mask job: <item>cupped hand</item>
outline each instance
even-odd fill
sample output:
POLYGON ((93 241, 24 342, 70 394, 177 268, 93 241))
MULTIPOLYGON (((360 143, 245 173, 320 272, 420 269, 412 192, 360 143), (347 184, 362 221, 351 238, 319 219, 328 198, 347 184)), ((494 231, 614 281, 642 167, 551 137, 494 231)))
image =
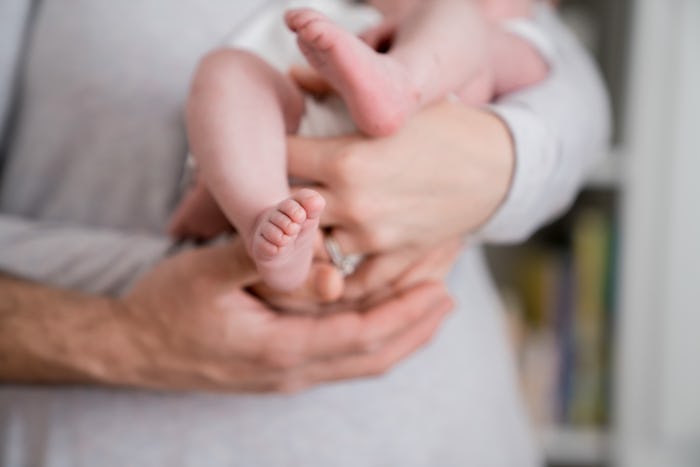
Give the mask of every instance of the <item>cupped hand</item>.
POLYGON ((338 270, 324 259, 320 259, 315 262, 310 276, 305 287, 291 293, 282 293, 261 284, 255 285, 252 290, 270 304, 279 310, 301 314, 322 314, 350 308, 363 309, 377 304, 404 290, 426 282, 444 282, 463 246, 462 239, 455 239, 427 249, 402 249, 391 252, 372 255, 366 258, 353 274, 343 279, 338 270))
POLYGON ((396 134, 387 138, 371 140, 358 136, 319 139, 292 137, 288 140, 288 160, 290 174, 307 181, 326 198, 327 206, 321 223, 333 229, 336 238, 345 253, 375 253, 407 248, 424 248, 464 235, 478 228, 495 212, 507 194, 514 165, 513 149, 507 126, 490 112, 446 101, 420 111, 396 134))
POLYGON ((132 344, 120 358, 121 366, 128 369, 119 380, 121 384, 163 389, 233 391, 295 391, 324 382, 377 375, 386 371, 425 343, 436 331, 453 304, 444 287, 438 283, 424 283, 400 290, 381 303, 365 310, 347 309, 331 315, 317 316, 293 316, 274 312, 242 289, 256 282, 258 277, 240 242, 235 241, 228 244, 187 251, 162 262, 137 284, 124 301, 124 309, 119 319, 132 344))

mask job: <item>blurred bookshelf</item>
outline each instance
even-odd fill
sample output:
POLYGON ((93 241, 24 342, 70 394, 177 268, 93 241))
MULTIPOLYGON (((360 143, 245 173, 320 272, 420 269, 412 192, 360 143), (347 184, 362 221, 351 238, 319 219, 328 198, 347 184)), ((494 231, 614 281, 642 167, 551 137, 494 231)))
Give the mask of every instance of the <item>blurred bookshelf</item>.
POLYGON ((522 246, 487 247, 487 258, 503 297, 518 361, 523 394, 536 427, 548 465, 552 467, 607 467, 612 465, 612 393, 614 384, 612 367, 615 338, 619 208, 625 187, 624 172, 626 153, 623 134, 628 46, 633 0, 561 0, 556 2, 563 19, 596 58, 611 95, 614 124, 613 148, 590 174, 584 189, 570 210, 558 220, 543 228, 522 246))
POLYGON ((569 212, 560 219, 540 230, 524 245, 487 248, 487 257, 503 296, 519 368, 522 391, 532 419, 536 425, 547 460, 553 466, 608 466, 608 433, 610 421, 611 359, 615 327, 617 232, 618 188, 607 184, 601 188, 587 188, 578 198, 569 212))
POLYGON ((487 249, 488 260, 503 295, 518 360, 524 397, 538 430, 543 451, 549 467, 694 467, 700 465, 700 372, 697 367, 700 289, 700 261, 697 172, 700 167, 699 96, 700 63, 697 52, 700 39, 700 3, 696 0, 559 0, 562 17, 595 55, 610 91, 615 125, 613 150, 590 175, 585 188, 567 214, 539 231, 525 245, 487 249))

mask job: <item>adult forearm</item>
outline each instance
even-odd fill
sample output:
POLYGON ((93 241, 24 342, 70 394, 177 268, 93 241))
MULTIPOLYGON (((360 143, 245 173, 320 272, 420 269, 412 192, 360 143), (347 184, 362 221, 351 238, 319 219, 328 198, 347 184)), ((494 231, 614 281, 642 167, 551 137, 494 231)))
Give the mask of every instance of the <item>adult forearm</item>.
POLYGON ((433 282, 404 288, 382 303, 360 312, 348 309, 329 316, 303 317, 276 313, 242 290, 257 281, 258 277, 241 242, 233 243, 183 252, 160 263, 141 279, 127 296, 118 301, 53 289, 0 275, 0 382, 49 384, 70 383, 105 384, 167 390, 249 392, 297 390, 324 382, 380 374, 418 348, 434 333, 452 305, 443 286, 433 282))
POLYGON ((121 306, 117 301, 84 295, 42 286, 0 274, 0 381, 19 383, 106 383, 118 381, 121 377, 125 355, 130 346, 126 344, 127 336, 119 330, 119 322, 116 318, 121 306))

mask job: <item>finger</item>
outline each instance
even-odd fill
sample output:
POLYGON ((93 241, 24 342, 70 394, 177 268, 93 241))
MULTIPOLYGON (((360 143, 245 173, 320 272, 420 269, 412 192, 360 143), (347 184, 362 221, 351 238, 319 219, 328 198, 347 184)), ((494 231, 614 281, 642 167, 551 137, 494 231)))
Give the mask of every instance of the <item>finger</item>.
POLYGON ((318 263, 314 269, 314 273, 312 279, 313 288, 315 295, 322 304, 327 304, 332 303, 340 299, 343 294, 345 285, 344 277, 338 269, 330 263, 318 263))
POLYGON ((295 136, 287 137, 287 158, 289 175, 308 181, 315 184, 325 185, 333 180, 332 163, 334 155, 339 153, 341 149, 361 138, 357 135, 332 138, 306 138, 295 136))
POLYGON ((460 237, 452 240, 443 242, 440 246, 422 252, 418 261, 404 271, 395 283, 395 287, 405 288, 417 283, 431 280, 442 281, 452 269, 456 260, 464 246, 464 241, 460 237))
POLYGON ((197 202, 197 196, 194 190, 189 190, 185 195, 170 218, 167 229, 168 233, 175 238, 182 238, 188 234, 188 221, 190 217, 195 210, 197 202))
POLYGON ((253 292, 275 308, 284 312, 309 315, 316 315, 322 312, 323 305, 334 302, 343 294, 344 284, 344 279, 341 273, 331 263, 316 261, 312 265, 308 279, 304 285, 298 289, 291 292, 281 292, 267 286, 263 283, 257 284, 252 288, 253 292))
POLYGON ((424 250, 414 249, 408 249, 400 250, 390 255, 383 254, 373 258, 376 265, 370 260, 367 265, 367 271, 361 267, 357 272, 359 280, 354 281, 354 276, 349 277, 346 297, 355 296, 361 297, 363 306, 369 306, 387 299, 385 298, 399 290, 404 290, 417 284, 433 281, 438 282, 444 281, 446 276, 452 268, 461 248, 461 241, 453 241, 436 248, 424 250), (383 282, 383 286, 379 287, 375 285, 383 282), (368 277, 362 277, 365 273, 368 277))
POLYGON ((373 295, 376 291, 385 290, 390 293, 394 292, 392 284, 398 282, 403 272, 410 268, 415 262, 419 260, 422 253, 414 249, 404 249, 394 252, 368 257, 358 268, 356 272, 346 279, 345 290, 342 299, 353 301, 364 297, 373 295))
POLYGON ((294 194, 303 189, 310 188, 318 192, 326 201, 326 205, 321 215, 320 227, 330 229, 343 254, 366 254, 376 252, 367 238, 358 231, 349 217, 342 200, 338 197, 336 193, 325 188, 316 186, 299 185, 292 188, 292 193, 294 194))
POLYGON ((348 355, 368 353, 381 346, 384 341, 398 334, 435 309, 440 309, 449 298, 444 287, 440 284, 424 284, 398 296, 390 301, 365 313, 348 311, 320 317, 310 317, 278 315, 267 326, 264 335, 258 336, 259 358, 270 367, 292 372, 317 360, 326 360, 348 355))
POLYGON ((416 351, 422 348, 434 337, 453 305, 451 301, 445 300, 428 314, 374 352, 357 355, 352 355, 315 363, 289 375, 284 384, 285 390, 307 387, 318 383, 344 380, 361 377, 374 377, 382 375, 416 351))
POLYGON ((188 191, 172 216, 168 228, 169 233, 176 238, 185 238, 192 237, 210 239, 220 234, 231 230, 231 225, 208 190, 201 185, 197 185, 188 191))
POLYGON ((292 177, 300 178, 313 184, 325 184, 329 179, 327 171, 327 159, 333 148, 332 140, 317 138, 304 138, 296 136, 291 136, 287 138, 287 162, 288 174, 292 177))
POLYGON ((319 318, 309 330, 309 334, 306 338, 306 346, 303 356, 306 360, 326 359, 349 354, 365 353, 381 346, 383 342, 397 334, 433 310, 444 306, 445 301, 450 301, 446 290, 442 284, 424 284, 399 295, 395 298, 364 313, 345 312, 319 318))

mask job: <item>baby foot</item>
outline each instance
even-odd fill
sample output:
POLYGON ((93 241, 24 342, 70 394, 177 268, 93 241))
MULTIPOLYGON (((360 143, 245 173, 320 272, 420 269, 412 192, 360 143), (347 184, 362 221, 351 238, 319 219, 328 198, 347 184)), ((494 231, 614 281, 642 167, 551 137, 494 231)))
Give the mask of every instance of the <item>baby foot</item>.
POLYGON ((407 68, 390 56, 378 53, 359 38, 338 26, 322 14, 312 9, 299 9, 288 11, 285 17, 288 26, 297 36, 299 46, 309 62, 343 97, 356 124, 362 131, 371 136, 385 136, 393 133, 401 127, 411 112, 419 106, 420 94, 414 90, 407 68))
POLYGON ((325 201, 316 191, 305 189, 263 213, 257 222, 251 248, 251 255, 263 279, 269 286, 282 291, 290 291, 299 287, 304 281, 309 271, 313 254, 313 245, 320 219, 320 215, 325 205, 325 201))

